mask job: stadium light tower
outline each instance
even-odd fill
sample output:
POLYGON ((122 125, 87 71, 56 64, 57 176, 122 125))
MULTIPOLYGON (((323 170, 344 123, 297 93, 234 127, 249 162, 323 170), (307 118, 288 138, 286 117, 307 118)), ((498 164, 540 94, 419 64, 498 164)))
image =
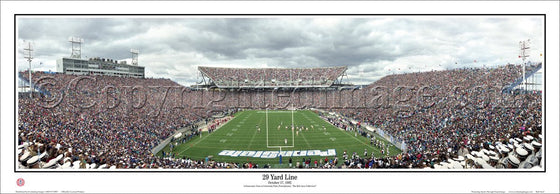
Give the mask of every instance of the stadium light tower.
POLYGON ((33 90, 32 79, 32 75, 31 71, 32 71, 31 67, 31 63, 33 58, 32 54, 33 50, 31 43, 32 42, 28 42, 28 47, 23 49, 27 52, 27 55, 23 58, 26 58, 29 64, 29 86, 30 98, 32 98, 33 90))
POLYGON ((139 50, 135 49, 131 49, 130 51, 132 55, 132 65, 138 66, 138 58, 139 50))
POLYGON ((530 39, 526 40, 528 41, 521 41, 519 42, 520 48, 520 53, 519 57, 522 58, 523 62, 522 66, 522 75, 523 73, 522 82, 523 88, 526 92, 527 90, 527 86, 525 74, 526 72, 526 65, 525 61, 527 57, 529 57, 530 41, 530 39))
POLYGON ((360 78, 360 83, 361 81, 360 85, 360 89, 362 89, 364 84, 363 79, 363 75, 364 69, 362 68, 361 67, 359 72, 360 78))
POLYGON ((81 43, 83 43, 83 39, 82 38, 74 37, 70 37, 68 41, 72 43, 72 49, 71 58, 75 58, 80 59, 81 57, 81 43))

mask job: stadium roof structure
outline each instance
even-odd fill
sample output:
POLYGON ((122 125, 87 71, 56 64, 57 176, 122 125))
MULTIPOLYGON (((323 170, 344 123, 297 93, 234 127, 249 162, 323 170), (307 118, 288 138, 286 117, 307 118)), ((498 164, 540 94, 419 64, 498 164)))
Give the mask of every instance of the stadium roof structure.
POLYGON ((209 87, 214 86, 218 88, 305 88, 325 88, 342 83, 342 79, 346 74, 347 67, 345 66, 309 68, 234 68, 212 67, 199 66, 198 69, 203 79, 197 85, 209 87))

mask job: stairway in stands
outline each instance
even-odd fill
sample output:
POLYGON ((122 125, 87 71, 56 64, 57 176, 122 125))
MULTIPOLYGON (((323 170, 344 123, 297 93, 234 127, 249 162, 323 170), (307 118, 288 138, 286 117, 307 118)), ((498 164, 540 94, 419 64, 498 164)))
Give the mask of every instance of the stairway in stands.
POLYGON ((523 76, 520 77, 511 84, 505 88, 504 88, 503 92, 506 93, 512 92, 511 91, 522 83, 524 79, 531 77, 533 75, 537 72, 542 68, 542 63, 539 63, 535 66, 526 66, 526 69, 525 78, 521 77, 523 76))
MULTIPOLYGON (((33 87, 35 91, 47 96, 50 96, 50 92, 45 90, 46 89, 43 89, 34 84, 33 87)), ((23 75, 22 72, 19 72, 18 75, 19 79, 22 81, 27 85, 29 85, 29 81, 28 77, 23 75)))

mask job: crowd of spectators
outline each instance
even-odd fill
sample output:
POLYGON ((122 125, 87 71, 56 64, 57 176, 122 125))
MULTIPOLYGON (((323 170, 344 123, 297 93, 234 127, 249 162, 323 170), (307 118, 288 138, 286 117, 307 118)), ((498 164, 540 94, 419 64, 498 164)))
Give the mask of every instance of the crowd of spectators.
MULTIPOLYGON (((542 139, 538 138, 542 133, 541 129, 542 121, 542 97, 540 93, 513 94, 504 93, 500 90, 521 76, 521 66, 508 65, 497 68, 489 69, 462 69, 393 75, 387 76, 368 86, 367 89, 378 87, 384 87, 392 89, 401 86, 410 86, 417 89, 425 85, 429 87, 430 100, 424 101, 413 99, 404 103, 393 99, 408 99, 407 94, 385 98, 393 101, 385 104, 381 103, 378 108, 370 109, 351 109, 340 111, 345 115, 383 130, 407 145, 407 152, 403 153, 404 159, 393 158, 385 161, 401 167, 423 168, 427 166, 434 168, 434 163, 445 162, 453 158, 460 159, 464 162, 469 153, 474 152, 478 154, 488 156, 489 150, 498 153, 498 145, 505 145, 509 148, 506 156, 494 154, 499 159, 515 154, 516 148, 523 147, 523 143, 534 144, 542 144, 542 139), (526 137, 531 138, 531 142, 509 141, 513 139, 522 139, 526 137), (405 109, 400 108, 398 103, 411 105, 405 109)), ((498 167, 497 163, 486 167, 498 167)), ((531 168, 527 164, 524 168, 531 168)), ((472 155, 468 158, 477 158, 472 155)))
POLYGON ((34 72, 33 77, 38 79, 40 83, 44 81, 54 83, 43 85, 42 89, 50 91, 51 95, 33 98, 18 98, 18 156, 21 168, 35 168, 25 161, 36 156, 41 156, 42 163, 35 161, 43 167, 68 168, 86 168, 92 165, 99 167, 133 168, 149 164, 170 164, 167 160, 159 159, 153 156, 150 150, 171 135, 180 128, 188 127, 204 118, 184 113, 199 111, 201 116, 205 114, 204 110, 178 110, 174 108, 174 102, 178 102, 180 97, 175 90, 174 95, 166 91, 166 87, 180 86, 169 79, 147 79, 104 76, 88 76, 93 79, 77 79, 79 76, 60 74, 44 74, 40 72, 34 72), (126 97, 135 91, 138 99, 126 97), (144 86, 136 91, 127 86, 144 86), (53 79, 40 79, 49 76, 53 79), (64 98, 58 104, 58 98, 64 98), (107 89, 107 85, 115 87, 107 89), (48 165, 51 160, 57 160, 48 165), (49 101, 52 98, 56 100, 49 101))
POLYGON ((209 67, 200 66, 198 69, 206 75, 217 85, 221 87, 233 87, 256 86, 266 87, 267 86, 329 86, 333 84, 335 80, 343 74, 347 67, 343 66, 337 67, 307 68, 231 68, 209 67))
MULTIPOLYGON (((381 157, 355 155, 338 163, 337 156, 317 163, 317 168, 530 168, 541 166, 542 122, 542 97, 540 93, 513 94, 501 93, 501 89, 521 77, 521 66, 507 65, 496 68, 474 69, 461 69, 388 75, 361 90, 370 91, 380 88, 388 88, 387 93, 379 92, 382 96, 378 100, 366 101, 380 105, 362 109, 335 109, 331 110, 366 125, 381 129, 407 145, 406 152, 393 156, 381 157), (403 92, 396 96, 394 89, 403 86, 412 92, 403 92), (420 96, 422 92, 431 96, 420 96), (406 102, 397 99, 411 99, 406 102)), ((210 118, 216 107, 196 107, 196 103, 204 105, 222 95, 208 92, 174 89, 183 87, 168 79, 149 79, 102 76, 89 76, 85 78, 72 75, 33 72, 33 78, 44 84, 39 87, 48 94, 37 98, 19 98, 18 103, 18 159, 20 168, 263 168, 251 163, 240 164, 214 161, 210 159, 194 160, 189 158, 155 157, 150 150, 179 129, 210 118)), ((287 85, 299 80, 303 83, 311 81, 316 86, 325 84, 313 82, 322 76, 329 81, 336 79, 347 67, 296 69, 245 69, 198 67, 220 85, 233 80, 257 86, 264 80, 275 80, 276 84, 287 85)), ((225 101, 227 106, 217 108, 222 109, 260 102, 264 105, 267 98, 265 94, 250 96, 238 93, 241 97, 225 101)), ((322 106, 322 102, 334 101, 334 96, 325 96, 326 101, 312 101, 323 94, 319 91, 306 90, 300 94, 309 106, 322 106)), ((329 120, 344 130, 364 130, 344 120, 329 120)), ((314 166, 314 161, 302 161, 297 167, 314 166)), ((352 91, 342 91, 343 96, 352 91)), ((231 91, 219 91, 216 93, 226 93, 231 91)))

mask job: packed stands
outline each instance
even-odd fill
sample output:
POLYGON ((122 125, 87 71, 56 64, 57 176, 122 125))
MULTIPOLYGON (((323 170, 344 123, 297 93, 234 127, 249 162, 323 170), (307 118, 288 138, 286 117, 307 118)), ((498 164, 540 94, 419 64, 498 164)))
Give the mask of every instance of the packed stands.
POLYGON ((338 77, 340 77, 348 68, 344 66, 338 67, 310 68, 230 68, 210 67, 198 66, 199 71, 212 80, 217 87, 224 88, 251 87, 296 87, 327 87, 332 85, 338 77))
MULTIPOLYGON (((542 94, 534 93, 514 95, 501 93, 502 89, 521 75, 520 66, 508 65, 493 69, 463 69, 394 75, 387 76, 370 85, 367 89, 379 87, 384 88, 396 88, 400 86, 409 86, 418 90, 423 86, 428 86, 428 92, 432 97, 425 101, 414 98, 404 104, 412 105, 404 109, 399 109, 398 104, 394 99, 408 99, 401 96, 391 96, 391 93, 383 93, 387 99, 393 99, 392 103, 381 104, 375 108, 357 110, 353 109, 340 111, 345 115, 384 130, 397 139, 406 143, 408 152, 404 154, 410 160, 395 159, 397 166, 418 168, 431 167, 441 162, 445 164, 437 167, 449 167, 449 160, 462 158, 464 168, 465 157, 481 162, 475 159, 478 154, 489 156, 488 151, 493 151, 491 155, 500 159, 515 154, 517 148, 523 147, 524 143, 541 145, 542 141, 538 136, 542 134, 541 128, 542 122, 542 94), (525 138, 530 137, 530 141, 511 141, 525 138), (505 155, 495 155, 504 151, 505 155), (510 149, 498 149, 505 146, 510 149)), ((478 167, 490 168, 507 167, 507 165, 496 166, 496 164, 488 166, 482 164, 490 163, 488 159, 478 167)), ((526 168, 533 166, 522 166, 526 168)))
MULTIPOLYGON (((177 114, 181 111, 173 109, 172 102, 177 102, 180 95, 167 94, 165 99, 166 88, 180 86, 174 82, 167 79, 126 78, 106 76, 91 76, 86 79, 80 79, 75 75, 57 74, 53 75, 36 72, 32 77, 54 84, 45 84, 44 88, 50 91, 52 96, 45 96, 41 98, 23 98, 18 100, 18 151, 21 168, 35 168, 26 160, 36 156, 41 156, 41 168, 85 168, 94 165, 106 167, 126 168, 147 167, 161 160, 153 157, 150 149, 169 136, 176 130, 183 127, 190 127, 197 121, 203 119, 192 114, 177 114), (137 100, 125 97, 135 92, 130 86, 145 86, 141 91, 145 93, 146 98, 142 99, 142 94, 137 100), (60 103, 55 105, 58 100, 48 101, 49 98, 58 98, 65 97, 60 103), (51 159, 57 161, 50 164, 51 159), (96 102, 92 107, 92 102, 96 102)), ((191 112, 199 110, 187 110, 191 112)))
MULTIPOLYGON (((521 77, 521 66, 507 65, 496 68, 450 70, 388 75, 360 90, 364 92, 376 91, 365 100, 369 107, 360 109, 342 108, 330 110, 367 125, 383 130, 407 146, 406 151, 396 156, 378 157, 354 157, 340 161, 335 157, 318 168, 423 168, 446 169, 542 168, 542 95, 538 93, 519 94, 501 93, 502 89, 521 77), (413 92, 395 93, 394 88, 406 87, 413 92), (395 99, 411 99, 405 102, 396 102, 395 99), (377 95, 382 96, 377 100, 371 100, 377 95), (430 94, 425 98, 419 94, 430 94)), ((19 168, 102 168, 264 168, 249 162, 241 164, 215 161, 193 160, 189 158, 176 158, 172 155, 163 157, 152 156, 150 149, 182 127, 193 127, 194 123, 211 117, 207 107, 196 108, 195 103, 207 104, 213 95, 198 91, 184 92, 183 87, 168 79, 150 79, 91 76, 81 79, 74 75, 36 73, 33 79, 44 77, 40 82, 45 83, 50 81, 57 84, 44 84, 41 88, 50 93, 40 98, 19 98, 18 103, 18 145, 17 149, 19 168), (60 104, 50 107, 58 102, 58 97, 64 97, 60 104), (179 104, 189 104, 180 108, 174 108, 179 104), (147 95, 136 95, 140 91, 147 95), (143 86, 134 90, 135 85, 143 86), (138 98, 128 98, 129 94, 138 98), (97 103, 89 107, 93 101, 97 103)), ((313 87, 329 86, 345 71, 347 67, 276 69, 258 69, 199 67, 219 87, 272 87, 302 85, 313 87)), ((245 96, 225 101, 226 108, 261 102, 266 104, 264 95, 256 94, 250 98, 245 96)), ((321 91, 303 90, 299 96, 307 103, 306 107, 319 107, 323 101, 314 101, 321 91)), ((332 123, 349 130, 348 126, 343 123, 332 123)), ((328 96, 326 101, 334 102, 334 96, 328 96)), ((343 91, 343 95, 348 96, 349 91, 343 91)))

